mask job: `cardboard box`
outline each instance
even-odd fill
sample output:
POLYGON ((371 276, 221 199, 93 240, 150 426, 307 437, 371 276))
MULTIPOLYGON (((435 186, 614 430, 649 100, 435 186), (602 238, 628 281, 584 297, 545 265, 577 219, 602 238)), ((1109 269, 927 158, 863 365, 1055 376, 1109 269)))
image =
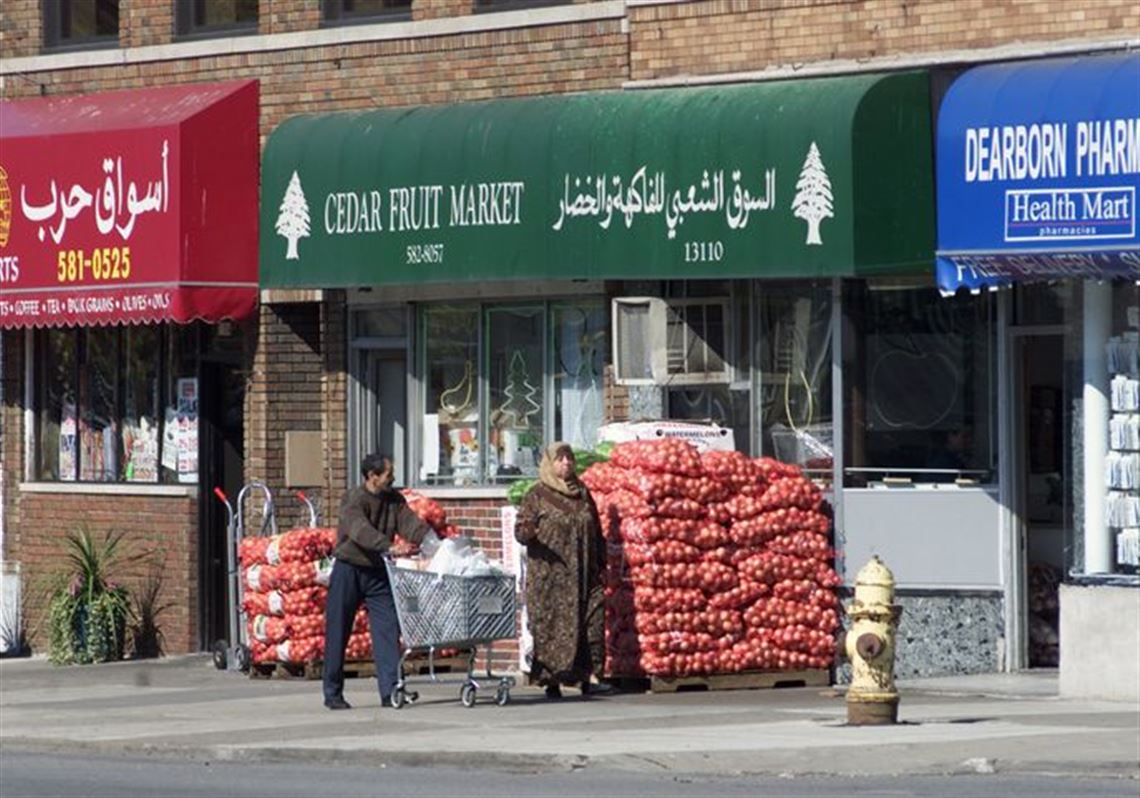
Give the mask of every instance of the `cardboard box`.
POLYGON ((736 447, 732 429, 722 427, 712 422, 688 422, 663 420, 660 421, 616 422, 601 426, 598 433, 599 442, 606 441, 617 443, 639 440, 650 440, 662 438, 678 438, 689 441, 701 452, 712 450, 721 451, 734 451, 736 447))

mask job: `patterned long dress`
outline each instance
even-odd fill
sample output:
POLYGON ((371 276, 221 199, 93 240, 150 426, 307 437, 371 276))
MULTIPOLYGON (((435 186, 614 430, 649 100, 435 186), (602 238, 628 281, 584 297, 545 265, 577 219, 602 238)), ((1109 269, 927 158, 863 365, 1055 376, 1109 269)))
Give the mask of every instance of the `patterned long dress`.
POLYGON ((525 497, 518 513, 515 532, 516 538, 527 550, 526 602, 534 649, 531 680, 540 684, 578 684, 589 679, 591 674, 600 678, 604 669, 604 586, 605 546, 595 503, 583 486, 581 498, 568 497, 539 482, 525 497))

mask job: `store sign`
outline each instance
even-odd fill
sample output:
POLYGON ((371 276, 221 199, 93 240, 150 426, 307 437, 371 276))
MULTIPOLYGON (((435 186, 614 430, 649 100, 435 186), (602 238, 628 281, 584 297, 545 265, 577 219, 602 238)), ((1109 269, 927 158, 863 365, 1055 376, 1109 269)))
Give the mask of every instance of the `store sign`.
POLYGON ((264 155, 261 247, 263 287, 331 287, 426 281, 648 277, 816 276, 927 268, 933 251, 926 81, 923 75, 895 75, 657 92, 606 93, 288 119, 271 136, 264 155), (856 171, 868 168, 866 186, 856 185, 856 171))
POLYGON ((969 71, 950 88, 940 114, 938 137, 938 273, 940 286, 949 293, 962 286, 973 288, 1020 279, 1049 279, 1061 277, 1140 277, 1140 246, 1136 204, 1140 186, 1140 55, 1049 60, 982 67, 969 71))
POLYGON ((42 142, 17 141, 5 144, 3 154, 10 196, 9 229, 0 272, 0 318, 6 323, 70 316, 113 319, 120 316, 160 314, 170 307, 170 288, 151 287, 164 281, 164 266, 178 259, 179 173, 170 174, 170 161, 178 159, 177 141, 159 131, 144 131, 101 141, 81 140, 52 154, 52 158, 34 157, 42 142))
POLYGON ((257 96, 256 83, 120 93, 61 99, 4 102, 0 155, 0 327, 120 323, 231 317, 248 312, 256 301, 256 258, 257 96), (226 123, 232 135, 222 144, 202 123, 226 123))

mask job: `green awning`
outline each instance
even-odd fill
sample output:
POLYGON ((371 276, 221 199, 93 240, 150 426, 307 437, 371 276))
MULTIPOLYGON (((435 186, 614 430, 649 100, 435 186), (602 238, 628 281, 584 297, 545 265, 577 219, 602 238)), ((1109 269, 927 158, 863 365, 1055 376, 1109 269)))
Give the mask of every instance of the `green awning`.
POLYGON ((934 224, 928 77, 916 72, 685 89, 598 93, 293 117, 274 130, 263 152, 260 270, 262 287, 345 287, 435 281, 740 277, 814 277, 930 272, 933 261, 934 224))

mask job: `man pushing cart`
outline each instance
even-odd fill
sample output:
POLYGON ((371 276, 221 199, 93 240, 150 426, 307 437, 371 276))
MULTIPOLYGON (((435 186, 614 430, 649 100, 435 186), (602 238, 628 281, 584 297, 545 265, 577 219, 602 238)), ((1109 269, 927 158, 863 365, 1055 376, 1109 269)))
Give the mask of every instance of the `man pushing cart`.
MULTIPOLYGON (((512 577, 440 575, 395 567, 389 554, 396 535, 416 545, 439 543, 435 532, 409 507, 403 495, 392 487, 394 468, 391 457, 371 453, 361 464, 362 485, 349 491, 342 500, 327 599, 323 684, 324 705, 332 711, 351 708, 343 696, 345 652, 356 611, 362 602, 367 606, 381 706, 399 708, 419 696, 406 688, 403 672, 404 660, 415 651, 427 651, 430 663, 440 647, 470 647, 515 635, 515 589, 512 577), (401 654, 398 640, 403 637, 404 649, 401 654)), ((472 648, 459 696, 464 706, 473 706, 480 685, 474 676, 475 652, 472 648)), ((495 698, 500 705, 508 703, 514 679, 502 676, 498 680, 495 698)), ((487 678, 495 679, 488 667, 487 678)))
POLYGON ((393 488, 394 466, 391 457, 371 453, 363 459, 361 466, 362 484, 346 493, 341 503, 334 554, 335 560, 330 578, 326 608, 325 648, 322 681, 325 707, 333 711, 351 708, 343 695, 345 653, 355 614, 362 601, 367 606, 381 706, 393 706, 392 698, 400 678, 401 659, 398 646, 399 624, 385 558, 397 534, 417 545, 436 534, 408 506, 403 496, 393 488))

